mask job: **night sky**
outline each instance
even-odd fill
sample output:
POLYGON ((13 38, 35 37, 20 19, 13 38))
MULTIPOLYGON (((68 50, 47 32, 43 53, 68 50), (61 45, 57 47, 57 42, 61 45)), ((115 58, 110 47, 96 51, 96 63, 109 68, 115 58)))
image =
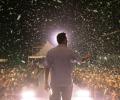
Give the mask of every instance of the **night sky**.
POLYGON ((92 55, 115 54, 120 54, 120 0, 0 0, 0 58, 8 58, 13 59, 17 57, 21 59, 25 59, 29 54, 30 56, 32 47, 39 45, 43 46, 47 40, 49 42, 49 38, 52 32, 56 30, 67 30, 68 34, 70 34, 71 39, 70 42, 70 47, 74 48, 74 50, 76 50, 80 53, 91 52, 92 55))

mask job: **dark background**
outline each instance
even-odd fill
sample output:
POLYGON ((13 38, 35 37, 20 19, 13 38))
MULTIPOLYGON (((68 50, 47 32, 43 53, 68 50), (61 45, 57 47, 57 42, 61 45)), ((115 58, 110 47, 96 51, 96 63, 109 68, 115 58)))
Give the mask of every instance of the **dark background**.
POLYGON ((28 55, 32 55, 31 54, 32 47, 39 45, 43 46, 48 39, 51 31, 58 28, 63 28, 70 31, 71 36, 71 41, 72 41, 70 46, 76 50, 81 54, 83 54, 86 52, 90 51, 94 58, 97 55, 111 54, 112 55, 119 55, 120 53, 120 0, 0 0, 0 58, 9 58, 12 62, 12 60, 16 61, 17 60, 26 60, 28 55))

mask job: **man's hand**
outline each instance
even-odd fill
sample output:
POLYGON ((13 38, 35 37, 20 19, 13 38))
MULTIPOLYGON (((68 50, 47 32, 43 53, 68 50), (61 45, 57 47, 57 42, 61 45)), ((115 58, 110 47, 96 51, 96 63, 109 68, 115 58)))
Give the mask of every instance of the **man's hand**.
POLYGON ((91 54, 89 53, 85 55, 85 58, 88 59, 91 57, 91 54))
POLYGON ((50 88, 50 87, 48 83, 49 82, 45 82, 44 88, 47 92, 50 88))
POLYGON ((82 62, 83 62, 90 59, 91 55, 92 54, 88 53, 82 58, 82 62))

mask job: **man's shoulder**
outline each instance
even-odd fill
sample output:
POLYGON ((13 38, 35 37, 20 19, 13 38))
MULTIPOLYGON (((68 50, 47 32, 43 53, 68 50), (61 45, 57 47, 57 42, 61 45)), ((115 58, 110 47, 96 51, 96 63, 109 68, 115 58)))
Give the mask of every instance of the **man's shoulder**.
POLYGON ((74 52, 71 48, 67 47, 66 50, 72 53, 74 52))
POLYGON ((64 50, 68 52, 73 52, 73 50, 72 49, 68 47, 64 47, 60 48, 58 46, 53 48, 52 48, 47 52, 49 53, 56 52, 54 51, 64 50))
POLYGON ((66 48, 70 51, 74 51, 70 48, 66 48))
POLYGON ((52 48, 46 53, 50 53, 54 51, 56 47, 52 48))

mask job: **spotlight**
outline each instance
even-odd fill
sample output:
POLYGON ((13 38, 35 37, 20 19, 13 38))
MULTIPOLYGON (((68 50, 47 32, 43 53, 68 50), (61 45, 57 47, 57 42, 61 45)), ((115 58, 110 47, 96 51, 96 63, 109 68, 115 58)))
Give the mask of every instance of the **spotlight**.
POLYGON ((21 96, 21 100, 37 100, 36 96, 35 91, 31 90, 25 90, 27 91, 22 91, 21 96))
POLYGON ((76 90, 76 95, 80 97, 89 97, 90 96, 90 92, 87 90, 78 90, 77 92, 76 90))
POLYGON ((80 90, 82 89, 78 90, 75 92, 75 96, 73 100, 93 100, 90 94, 90 91, 88 90, 80 90))

